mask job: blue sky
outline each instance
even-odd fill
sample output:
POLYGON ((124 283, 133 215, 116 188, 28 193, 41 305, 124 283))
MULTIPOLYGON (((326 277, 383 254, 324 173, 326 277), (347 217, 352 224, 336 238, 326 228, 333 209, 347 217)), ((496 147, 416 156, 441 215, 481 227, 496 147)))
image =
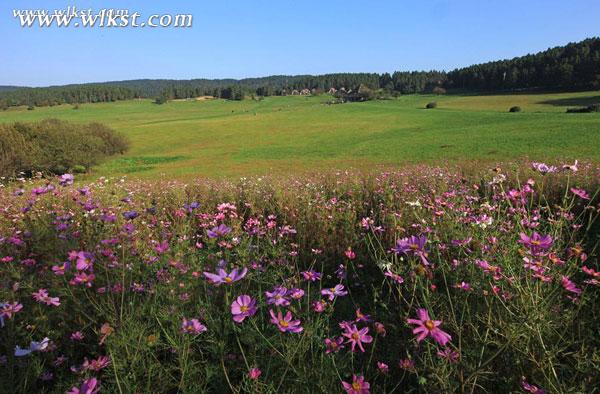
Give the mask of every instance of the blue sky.
POLYGON ((391 72, 395 70, 450 69, 479 62, 513 57, 593 36, 600 36, 600 0, 523 0, 517 1, 463 0, 392 1, 382 0, 321 0, 317 1, 283 0, 232 0, 208 1, 194 0, 144 1, 86 0, 1 0, 0 8, 0 85, 44 86, 58 84, 145 78, 238 78, 279 74, 318 74, 334 72, 391 72), (193 28, 120 29, 22 28, 12 14, 13 9, 54 9, 69 6, 88 9, 117 8, 140 12, 144 16, 167 13, 194 14, 193 28))

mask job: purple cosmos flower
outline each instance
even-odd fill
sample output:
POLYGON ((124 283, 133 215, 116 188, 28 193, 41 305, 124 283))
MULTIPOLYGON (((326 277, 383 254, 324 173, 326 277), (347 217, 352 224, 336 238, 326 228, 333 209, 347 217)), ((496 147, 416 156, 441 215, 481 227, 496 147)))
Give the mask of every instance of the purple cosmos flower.
POLYGON ((417 312, 419 319, 407 319, 408 324, 414 324, 419 326, 413 329, 413 334, 418 334, 417 341, 420 342, 428 336, 430 336, 438 343, 443 346, 451 340, 451 336, 437 327, 441 325, 442 321, 435 320, 431 320, 427 310, 420 308, 417 312))
POLYGON ((70 389, 71 390, 66 393, 69 394, 94 394, 98 392, 99 390, 99 382, 96 378, 92 377, 84 381, 80 387, 74 387, 70 389))
POLYGON ((344 338, 340 336, 332 339, 327 338, 324 340, 326 347, 326 354, 335 353, 339 352, 340 350, 344 348, 344 338))
POLYGON ((233 320, 238 323, 241 323, 246 317, 250 317, 254 315, 257 310, 256 305, 256 301, 247 295, 241 295, 232 303, 231 308, 231 312, 233 316, 233 320))
POLYGON ((300 320, 294 320, 291 312, 288 310, 284 318, 282 312, 278 310, 277 316, 272 309, 270 311, 271 319, 271 323, 275 324, 281 332, 299 333, 303 331, 300 320))
POLYGON ((210 230, 207 230, 207 235, 211 238, 217 238, 226 235, 231 232, 231 228, 228 227, 224 224, 220 224, 219 226, 215 227, 210 230))
POLYGON ((140 215, 135 211, 127 211, 123 213, 123 215, 125 219, 132 220, 138 217, 140 215))
POLYGON ((386 374, 389 373, 389 367, 386 363, 378 361, 377 363, 377 367, 380 373, 386 374))
POLYGON ((397 240, 396 246, 391 250, 397 254, 401 254, 417 256, 421 258, 422 263, 425 265, 429 265, 427 258, 428 254, 424 248, 427 242, 427 238, 423 234, 418 236, 413 236, 397 240))
POLYGON ((189 319, 184 318, 182 322, 181 329, 182 332, 194 335, 197 335, 208 330, 207 329, 198 319, 193 319, 187 320, 189 319))
POLYGON ((244 278, 247 273, 247 268, 244 267, 239 273, 237 268, 232 270, 229 274, 223 269, 221 267, 218 271, 218 274, 215 274, 207 272, 203 272, 204 276, 213 284, 217 286, 221 284, 230 284, 240 280, 244 278))
POLYGON ((16 346, 14 355, 17 357, 21 357, 26 356, 33 352, 44 351, 48 347, 50 343, 50 338, 45 337, 41 342, 31 341, 28 349, 22 349, 18 346, 16 346))
POLYGON ((342 384, 344 389, 348 394, 370 394, 370 383, 366 382, 363 376, 353 375, 353 379, 352 383, 348 383, 342 380, 342 384))
POLYGON ((329 300, 329 301, 333 301, 336 296, 343 296, 347 295, 347 291, 344 290, 344 286, 340 284, 337 284, 337 285, 331 288, 321 289, 321 294, 325 296, 328 296, 329 300))
POLYGON ((267 305, 285 306, 289 306, 290 302, 286 297, 288 293, 288 289, 281 286, 277 286, 270 292, 265 292, 267 299, 267 305))
POLYGON ((313 270, 308 270, 310 271, 305 271, 301 272, 302 275, 304 279, 305 280, 313 282, 317 281, 321 279, 321 274, 313 270))
POLYGON ((557 167, 553 166, 550 166, 544 163, 534 162, 532 164, 532 168, 542 174, 552 173, 557 172, 557 167))
POLYGON ((66 173, 66 174, 61 175, 59 178, 59 183, 61 186, 65 186, 73 184, 74 178, 75 177, 71 174, 66 173))
POLYGON ((545 235, 543 236, 536 232, 534 232, 531 237, 528 236, 524 233, 520 233, 520 238, 519 243, 521 243, 530 250, 533 255, 537 255, 547 250, 552 246, 553 240, 550 235, 545 235))
POLYGON ((348 338, 347 341, 351 346, 351 350, 354 351, 356 346, 363 352, 365 351, 362 343, 371 343, 373 339, 368 333, 369 329, 365 327, 359 330, 357 328, 355 324, 350 325, 345 325, 345 332, 341 333, 344 337, 348 338))

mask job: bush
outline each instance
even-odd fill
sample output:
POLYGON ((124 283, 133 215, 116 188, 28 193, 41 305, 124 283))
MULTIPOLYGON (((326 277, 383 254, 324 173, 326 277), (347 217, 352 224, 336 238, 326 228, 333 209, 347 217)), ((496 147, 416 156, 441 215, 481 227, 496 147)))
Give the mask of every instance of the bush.
POLYGON ((30 105, 31 106, 28 106, 27 110, 31 110, 30 111, 35 109, 35 107, 30 105))
POLYGON ((568 113, 587 113, 600 112, 600 104, 593 104, 586 107, 569 108, 565 111, 568 113))
POLYGON ((424 107, 427 109, 433 109, 437 107, 437 102, 430 102, 424 107))
POLYGON ((520 106, 514 106, 510 108, 509 111, 510 112, 512 113, 521 112, 522 110, 520 106))
POLYGON ((20 123, 0 125, 0 176, 12 177, 23 171, 27 176, 37 171, 61 174, 77 165, 87 168, 96 164, 106 157, 118 153, 123 153, 128 147, 128 142, 124 137, 111 129, 99 123, 79 124, 50 119, 34 123, 20 123))
POLYGON ((74 165, 72 169, 72 172, 77 173, 85 173, 86 171, 86 167, 81 165, 74 165))

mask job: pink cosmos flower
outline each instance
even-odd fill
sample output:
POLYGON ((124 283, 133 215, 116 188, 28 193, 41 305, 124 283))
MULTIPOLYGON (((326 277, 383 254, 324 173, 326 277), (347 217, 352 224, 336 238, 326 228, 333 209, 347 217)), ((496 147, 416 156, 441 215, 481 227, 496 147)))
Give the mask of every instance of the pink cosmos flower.
POLYGON ((373 339, 368 333, 369 329, 365 327, 359 330, 357 328, 355 324, 350 325, 345 325, 345 332, 341 333, 344 337, 348 338, 347 343, 351 343, 351 350, 354 351, 356 346, 363 352, 365 351, 362 343, 371 343, 373 339))
POLYGON ((0 318, 6 318, 10 319, 15 314, 22 310, 23 306, 23 305, 17 302, 11 302, 13 303, 6 302, 8 303, 0 303, 0 318))
POLYGON ((530 250, 532 254, 536 255, 541 253, 549 249, 552 245, 553 241, 551 235, 545 235, 543 236, 536 232, 534 232, 531 237, 528 236, 524 233, 520 233, 520 238, 519 243, 521 243, 530 250))
POLYGON ((60 302, 59 297, 50 297, 48 291, 45 289, 40 289, 36 292, 32 293, 32 296, 36 302, 41 303, 43 303, 49 306, 59 306, 60 302))
POLYGON ((300 320, 294 320, 291 312, 288 310, 284 318, 280 310, 276 315, 273 310, 270 310, 271 322, 276 325, 281 332, 299 333, 303 331, 303 327, 300 326, 301 323, 300 320))
POLYGON ((80 387, 74 387, 70 389, 71 390, 66 393, 69 394, 94 394, 98 392, 99 390, 99 382, 96 378, 92 377, 84 381, 80 387))
POLYGON ((259 368, 253 367, 248 373, 249 378, 253 380, 257 380, 260 376, 262 373, 262 372, 259 368))
POLYGON ((257 310, 256 305, 256 301, 247 295, 241 295, 232 303, 231 308, 231 312, 233 316, 233 320, 238 323, 241 323, 246 317, 250 317, 254 315, 257 310))
POLYGON ((87 287, 91 287, 93 282, 95 278, 95 274, 88 274, 84 272, 79 272, 81 273, 76 274, 74 278, 69 282, 72 285, 83 285, 87 287))
POLYGON ((377 363, 377 367, 380 373, 386 374, 389 373, 389 366, 385 363, 378 361, 377 363))
POLYGON ((451 339, 450 335, 439 328, 442 322, 437 320, 431 320, 427 310, 420 308, 417 312, 419 319, 407 319, 407 323, 419 326, 413 329, 413 334, 418 334, 417 341, 420 342, 428 336, 430 336, 438 343, 444 347, 451 339))
POLYGON ((366 382, 363 376, 353 375, 353 380, 351 384, 344 381, 342 383, 344 390, 349 394, 370 394, 370 383, 366 382))
POLYGON ((247 273, 247 268, 244 267, 241 271, 238 272, 238 268, 234 269, 228 274, 225 270, 221 269, 218 270, 218 274, 215 274, 207 272, 203 272, 204 276, 213 284, 217 286, 221 284, 231 284, 244 278, 247 273))
POLYGON ((301 272, 302 275, 305 280, 314 282, 320 280, 321 278, 321 274, 313 270, 308 270, 310 271, 305 271, 301 272))
POLYGON ((578 295, 581 294, 582 290, 576 287, 575 283, 571 281, 568 277, 563 275, 561 279, 561 282, 564 289, 570 292, 578 295))
POLYGON ((89 269, 92 266, 94 259, 92 254, 88 252, 82 251, 81 251, 76 254, 75 260, 76 262, 76 269, 80 271, 89 269))
POLYGON ((585 200, 590 200, 590 197, 588 193, 583 189, 575 188, 571 188, 570 191, 575 195, 585 200))
POLYGON ((384 275, 387 277, 389 277, 397 283, 400 284, 404 283, 404 279, 401 276, 390 271, 386 271, 384 275))
POLYGON ((523 390, 529 392, 533 394, 546 394, 546 392, 542 389, 534 385, 528 383, 524 375, 521 379, 521 383, 523 390))
POLYGON ((185 333, 196 335, 197 335, 208 330, 207 329, 198 319, 193 319, 187 320, 189 319, 184 318, 182 322, 181 330, 184 334, 185 333))
POLYGON ((321 294, 325 296, 328 296, 330 302, 334 300, 336 296, 344 296, 348 294, 344 289, 344 285, 338 284, 332 288, 328 288, 321 290, 321 294))
POLYGON ((324 312, 327 305, 327 302, 323 300, 319 300, 312 303, 313 312, 320 313, 324 312))
POLYGON ((445 360, 450 363, 457 363, 460 357, 459 353, 449 348, 445 348, 444 350, 438 350, 437 355, 441 358, 445 360))

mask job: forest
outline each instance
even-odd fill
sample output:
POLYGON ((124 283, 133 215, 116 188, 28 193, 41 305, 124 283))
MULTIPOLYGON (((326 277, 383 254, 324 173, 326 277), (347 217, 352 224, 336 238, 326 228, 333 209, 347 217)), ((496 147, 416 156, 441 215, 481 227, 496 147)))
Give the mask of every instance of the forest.
POLYGON ((287 95, 306 89, 314 93, 323 93, 335 89, 356 90, 362 86, 370 89, 383 91, 392 95, 454 91, 490 92, 524 90, 583 90, 600 88, 600 38, 596 37, 516 58, 473 65, 448 72, 442 71, 397 71, 393 73, 338 73, 319 75, 274 76, 240 79, 194 79, 188 80, 146 79, 37 88, 14 88, 0 89, 0 110, 13 106, 28 105, 32 110, 34 106, 49 106, 63 104, 106 102, 136 98, 157 98, 157 103, 163 103, 171 99, 182 99, 201 96, 213 96, 219 98, 239 100, 249 96, 287 95))

